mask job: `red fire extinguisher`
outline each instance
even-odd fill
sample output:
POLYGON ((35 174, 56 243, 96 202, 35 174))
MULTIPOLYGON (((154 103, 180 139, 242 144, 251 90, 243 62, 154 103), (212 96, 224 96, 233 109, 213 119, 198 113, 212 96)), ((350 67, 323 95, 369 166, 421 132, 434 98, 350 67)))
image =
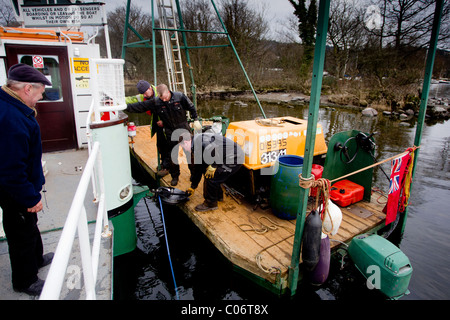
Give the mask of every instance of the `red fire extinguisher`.
POLYGON ((127 122, 127 127, 128 135, 131 139, 130 144, 131 142, 132 149, 134 149, 134 140, 133 140, 136 135, 136 127, 134 123, 133 122, 129 122, 128 124, 127 122))
POLYGON ((127 124, 128 136, 132 138, 132 137, 136 136, 136 124, 135 126, 134 122, 130 122, 127 124))

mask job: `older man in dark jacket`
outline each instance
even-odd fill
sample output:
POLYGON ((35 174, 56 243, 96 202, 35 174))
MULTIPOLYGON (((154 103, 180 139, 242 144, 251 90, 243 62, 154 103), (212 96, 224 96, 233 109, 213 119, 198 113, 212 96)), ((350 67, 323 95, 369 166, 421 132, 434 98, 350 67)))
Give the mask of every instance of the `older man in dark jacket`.
POLYGON ((43 247, 40 232, 37 226, 37 213, 43 209, 40 192, 45 181, 41 164, 42 150, 40 128, 35 118, 37 101, 41 99, 46 85, 51 85, 50 81, 40 72, 32 67, 24 64, 16 64, 9 69, 7 84, 1 87, 0 92, 0 151, 1 155, 0 168, 0 206, 3 211, 3 225, 8 243, 12 274, 13 289, 32 295, 40 295, 44 282, 37 275, 39 268, 50 263, 54 253, 43 255, 43 247))

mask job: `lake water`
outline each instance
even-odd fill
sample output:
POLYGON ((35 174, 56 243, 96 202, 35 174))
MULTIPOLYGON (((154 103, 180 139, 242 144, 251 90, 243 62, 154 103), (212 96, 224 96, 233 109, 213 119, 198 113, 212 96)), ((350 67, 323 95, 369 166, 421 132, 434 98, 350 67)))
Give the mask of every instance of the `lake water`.
MULTIPOLYGON (((450 197, 450 121, 434 121, 425 123, 412 191, 407 224, 403 238, 398 245, 411 261, 413 272, 409 287, 410 293, 401 300, 450 300, 450 243, 449 239, 450 217, 447 201, 450 197)), ((164 207, 163 211, 174 272, 180 300, 210 301, 260 299, 278 299, 232 270, 232 266, 182 212, 171 207, 164 207)), ((172 300, 176 298, 167 252, 161 213, 156 204, 150 199, 143 199, 136 207, 136 221, 138 237, 138 250, 115 259, 115 300, 172 300)), ((337 132, 355 129, 367 132, 377 132, 375 139, 377 146, 375 157, 380 160, 402 152, 413 145, 417 121, 402 122, 388 118, 380 114, 376 117, 365 117, 356 111, 344 108, 320 108, 319 117, 327 141, 337 132)), ((340 271, 340 261, 334 261, 327 282, 320 287, 311 287, 302 284, 294 301, 334 300, 347 301, 358 299, 385 300, 379 292, 367 288, 362 277, 346 259, 345 267, 340 271)), ((234 121, 251 119, 261 115, 255 102, 245 107, 235 106, 232 101, 214 100, 199 102, 198 110, 201 117, 206 118, 216 115, 223 115, 234 121)), ((267 117, 290 115, 307 119, 308 107, 263 104, 267 117)), ((382 171, 377 168, 374 174, 374 185, 383 190, 387 189, 388 182, 382 171)), ((450 97, 450 85, 439 85, 438 96, 450 97)), ((141 124, 145 122, 145 115, 133 115, 133 120, 141 124)), ((382 166, 388 174, 391 166, 387 163, 382 166)), ((437 84, 429 94, 433 97, 437 84)))

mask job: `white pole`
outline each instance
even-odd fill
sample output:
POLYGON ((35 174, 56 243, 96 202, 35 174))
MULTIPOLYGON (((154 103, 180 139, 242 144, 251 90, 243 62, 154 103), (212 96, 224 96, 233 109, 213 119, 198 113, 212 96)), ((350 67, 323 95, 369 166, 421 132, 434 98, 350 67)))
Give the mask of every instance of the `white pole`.
POLYGON ((112 59, 111 52, 110 42, 108 25, 107 22, 106 10, 103 10, 104 22, 104 29, 107 52, 107 55, 108 59, 112 59))
POLYGON ((78 223, 78 231, 81 259, 83 271, 84 280, 86 295, 86 300, 95 300, 96 296, 95 289, 95 285, 93 272, 90 246, 88 226, 87 222, 86 211, 84 205, 83 205, 81 210, 81 214, 78 223))
POLYGON ((92 151, 91 155, 88 160, 81 178, 70 209, 58 244, 55 253, 43 290, 40 297, 41 300, 55 300, 59 298, 72 248, 79 219, 80 214, 90 179, 90 175, 93 170, 95 160, 99 151, 99 142, 95 142, 92 151))

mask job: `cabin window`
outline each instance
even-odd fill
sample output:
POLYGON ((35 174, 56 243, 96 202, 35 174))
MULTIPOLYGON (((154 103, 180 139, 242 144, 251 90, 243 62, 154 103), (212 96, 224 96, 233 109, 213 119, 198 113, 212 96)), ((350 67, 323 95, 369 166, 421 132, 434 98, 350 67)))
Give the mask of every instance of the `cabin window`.
POLYGON ((24 63, 34 67, 36 69, 43 73, 50 81, 52 84, 52 86, 45 86, 45 90, 42 101, 44 102, 59 101, 63 101, 62 91, 62 87, 60 75, 60 66, 58 56, 53 56, 43 55, 39 56, 35 55, 19 55, 19 63, 24 63))

